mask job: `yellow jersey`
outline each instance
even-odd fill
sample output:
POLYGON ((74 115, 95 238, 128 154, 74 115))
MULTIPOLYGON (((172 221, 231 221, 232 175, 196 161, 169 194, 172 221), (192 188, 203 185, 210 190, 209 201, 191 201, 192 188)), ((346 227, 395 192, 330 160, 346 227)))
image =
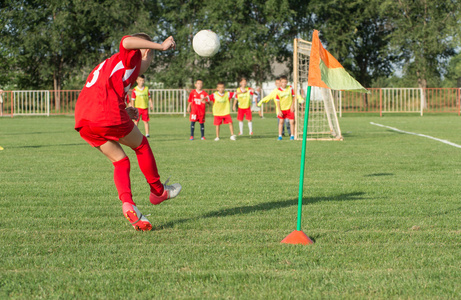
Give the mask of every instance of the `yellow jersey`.
POLYGON ((235 93, 231 92, 225 92, 222 96, 219 92, 215 92, 210 96, 210 100, 214 102, 213 107, 213 115, 216 116, 225 116, 230 114, 230 100, 234 97, 235 93))
POLYGON ((293 102, 294 92, 291 86, 287 86, 285 89, 281 88, 280 87, 277 91, 276 101, 280 101, 280 106, 281 110, 286 110, 290 109, 293 102))
POLYGON ((240 94, 236 94, 236 96, 238 103, 238 108, 242 109, 246 109, 250 107, 252 100, 251 102, 251 97, 253 94, 247 86, 245 89, 246 90, 242 90, 239 86, 238 92, 244 92, 240 94))
POLYGON ((141 90, 137 86, 133 89, 132 98, 133 102, 134 100, 134 107, 143 109, 147 109, 148 108, 149 98, 150 95, 148 87, 144 86, 145 87, 141 90))

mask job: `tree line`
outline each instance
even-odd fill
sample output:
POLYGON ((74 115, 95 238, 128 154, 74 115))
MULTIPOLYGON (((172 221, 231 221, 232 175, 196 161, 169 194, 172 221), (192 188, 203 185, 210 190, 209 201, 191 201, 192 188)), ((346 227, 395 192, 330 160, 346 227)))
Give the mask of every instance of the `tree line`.
POLYGON ((309 40, 314 28, 319 30, 322 43, 363 86, 368 87, 404 86, 409 87, 456 87, 461 76, 460 31, 460 4, 458 0, 352 0, 348 1, 330 0, 240 0, 234 1, 212 0, 137 0, 47 0, 5 0, 0 3, 0 86, 4 89, 80 89, 89 73, 97 64, 117 51, 122 36, 138 32, 148 33, 159 43, 172 34, 177 42, 177 50, 168 52, 157 52, 151 70, 146 74, 149 81, 162 82, 165 87, 174 88, 191 87, 194 79, 203 78, 207 88, 212 88, 219 80, 234 84, 240 76, 244 76, 258 83, 273 79, 271 64, 276 61, 292 66, 293 38, 309 40), (212 58, 201 58, 192 51, 192 37, 201 29, 211 29, 220 36, 221 50, 212 58))

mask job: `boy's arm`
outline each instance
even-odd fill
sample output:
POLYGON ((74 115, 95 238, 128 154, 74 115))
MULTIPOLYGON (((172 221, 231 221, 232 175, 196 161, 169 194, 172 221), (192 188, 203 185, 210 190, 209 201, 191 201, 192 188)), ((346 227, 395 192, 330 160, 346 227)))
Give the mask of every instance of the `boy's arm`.
POLYGON ((137 37, 130 37, 132 36, 125 38, 123 41, 123 47, 126 49, 132 50, 137 49, 151 49, 161 51, 165 51, 171 49, 175 49, 175 42, 172 36, 169 37, 160 44, 142 39, 137 37))
POLYGON ((235 96, 234 98, 233 107, 233 111, 236 111, 237 98, 235 96))
POLYGON ((190 112, 191 104, 191 103, 190 101, 187 107, 187 112, 190 112))
POLYGON ((153 109, 153 104, 152 99, 149 98, 149 104, 152 111, 153 109))

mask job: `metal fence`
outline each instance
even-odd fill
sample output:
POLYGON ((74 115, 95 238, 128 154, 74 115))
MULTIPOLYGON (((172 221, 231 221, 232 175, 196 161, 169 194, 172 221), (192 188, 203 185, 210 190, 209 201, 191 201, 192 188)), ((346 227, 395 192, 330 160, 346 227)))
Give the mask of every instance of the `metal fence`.
MULTIPOLYGON (((380 115, 392 113, 417 113, 421 115, 428 113, 452 113, 461 114, 460 95, 460 88, 429 88, 425 89, 413 88, 371 88, 368 95, 347 91, 334 91, 333 94, 339 115, 350 113, 375 113, 380 115)), ((0 116, 39 115, 73 115, 80 90, 41 90, 39 91, 6 91, 0 94, 0 116)), ((150 114, 172 114, 187 115, 188 97, 191 90, 183 89, 149 89, 154 109, 150 109, 150 114)), ((263 113, 275 113, 275 103, 271 101, 262 106, 263 113)), ((262 90, 262 96, 267 95, 270 91, 262 90)), ((207 112, 211 114, 211 107, 207 106, 207 112)), ((210 94, 215 90, 205 90, 210 94)))

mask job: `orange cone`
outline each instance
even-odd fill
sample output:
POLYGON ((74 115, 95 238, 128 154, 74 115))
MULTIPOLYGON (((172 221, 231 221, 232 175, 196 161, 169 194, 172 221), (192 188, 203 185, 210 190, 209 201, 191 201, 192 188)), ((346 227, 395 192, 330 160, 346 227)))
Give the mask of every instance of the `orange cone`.
POLYGON ((298 244, 307 245, 315 243, 302 231, 301 231, 296 230, 291 233, 285 238, 281 241, 281 243, 294 244, 298 244))

